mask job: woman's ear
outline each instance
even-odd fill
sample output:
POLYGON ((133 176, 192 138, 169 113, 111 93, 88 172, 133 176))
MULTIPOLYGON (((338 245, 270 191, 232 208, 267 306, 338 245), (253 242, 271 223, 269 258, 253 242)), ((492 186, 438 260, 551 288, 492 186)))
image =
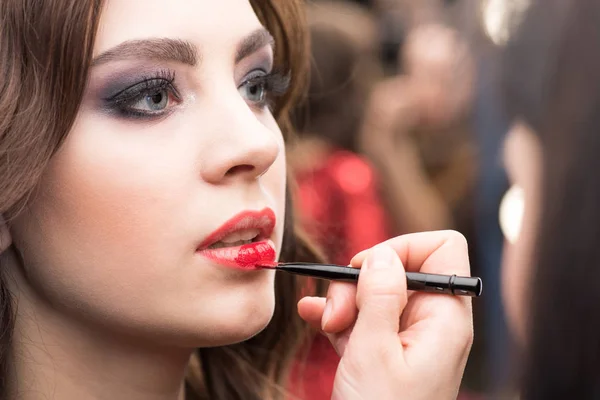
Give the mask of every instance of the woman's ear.
POLYGON ((0 214, 0 254, 2 254, 12 243, 12 239, 9 231, 8 226, 3 217, 0 214))

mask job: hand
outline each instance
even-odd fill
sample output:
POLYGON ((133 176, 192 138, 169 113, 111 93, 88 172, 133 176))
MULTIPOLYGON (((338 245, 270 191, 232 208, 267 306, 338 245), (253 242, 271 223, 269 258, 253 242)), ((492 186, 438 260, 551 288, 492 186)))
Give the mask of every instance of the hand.
POLYGON ((473 338, 471 298, 415 292, 407 293, 405 271, 409 271, 468 276, 470 272, 466 242, 463 236, 453 231, 440 231, 406 235, 394 238, 355 256, 350 265, 362 268, 358 284, 332 282, 326 299, 314 297, 303 298, 298 305, 300 316, 312 325, 321 329, 329 338, 341 358, 335 378, 332 399, 338 400, 403 399, 443 400, 456 398, 473 338))

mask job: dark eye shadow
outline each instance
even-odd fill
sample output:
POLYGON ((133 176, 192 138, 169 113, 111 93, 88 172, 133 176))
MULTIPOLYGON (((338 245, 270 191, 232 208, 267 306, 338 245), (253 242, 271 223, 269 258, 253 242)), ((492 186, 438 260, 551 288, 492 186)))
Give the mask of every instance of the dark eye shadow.
POLYGON ((91 88, 95 97, 102 99, 107 99, 113 97, 121 91, 142 81, 157 76, 163 70, 160 66, 136 63, 128 65, 124 68, 118 66, 106 72, 104 67, 100 67, 102 72, 97 73, 92 72, 91 88))
POLYGON ((174 85, 175 77, 175 71, 157 66, 146 67, 137 65, 137 68, 131 67, 121 70, 113 70, 103 74, 92 75, 86 97, 97 111, 119 117, 128 118, 134 117, 146 119, 154 119, 165 116, 171 110, 157 110, 153 112, 149 110, 143 110, 132 106, 148 96, 154 96, 158 94, 172 96, 171 98, 180 101, 179 92, 174 85))
POLYGON ((144 74, 136 74, 132 75, 128 74, 129 75, 122 75, 111 78, 105 85, 99 88, 98 93, 98 97, 103 100, 114 98, 116 95, 130 87, 150 78, 152 75, 144 74))

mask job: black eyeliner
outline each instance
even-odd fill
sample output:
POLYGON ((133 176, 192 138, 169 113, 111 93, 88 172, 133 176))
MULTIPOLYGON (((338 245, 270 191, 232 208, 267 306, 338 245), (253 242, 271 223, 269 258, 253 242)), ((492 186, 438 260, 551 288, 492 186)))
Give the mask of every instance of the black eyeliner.
POLYGON ((103 108, 110 113, 118 115, 119 117, 133 119, 150 119, 163 117, 168 114, 169 110, 154 112, 149 112, 136 110, 128 106, 136 103, 148 96, 152 96, 161 92, 168 92, 167 96, 171 95, 180 101, 181 97, 178 91, 174 85, 175 77, 175 71, 164 69, 153 73, 149 73, 139 77, 127 80, 128 83, 123 83, 112 85, 108 95, 102 96, 103 108))
POLYGON ((148 70, 146 69, 142 72, 124 72, 113 77, 99 92, 99 96, 102 101, 108 101, 124 91, 145 81, 156 79, 163 79, 172 83, 175 81, 175 72, 168 69, 160 69, 148 70))

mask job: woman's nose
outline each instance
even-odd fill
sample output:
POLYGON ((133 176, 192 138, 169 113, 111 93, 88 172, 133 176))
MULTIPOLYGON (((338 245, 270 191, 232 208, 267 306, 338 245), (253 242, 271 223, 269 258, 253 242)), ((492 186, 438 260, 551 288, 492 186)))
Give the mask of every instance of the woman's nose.
MULTIPOLYGON (((270 128, 242 101, 243 107, 237 107, 237 109, 222 113, 212 128, 217 130, 213 135, 210 146, 204 150, 201 165, 201 176, 204 181, 215 184, 221 183, 225 180, 239 179, 252 180, 256 179, 267 171, 276 160, 281 150, 281 144, 280 133, 274 121, 270 128)), ((264 119, 272 122, 270 117, 264 119)))

